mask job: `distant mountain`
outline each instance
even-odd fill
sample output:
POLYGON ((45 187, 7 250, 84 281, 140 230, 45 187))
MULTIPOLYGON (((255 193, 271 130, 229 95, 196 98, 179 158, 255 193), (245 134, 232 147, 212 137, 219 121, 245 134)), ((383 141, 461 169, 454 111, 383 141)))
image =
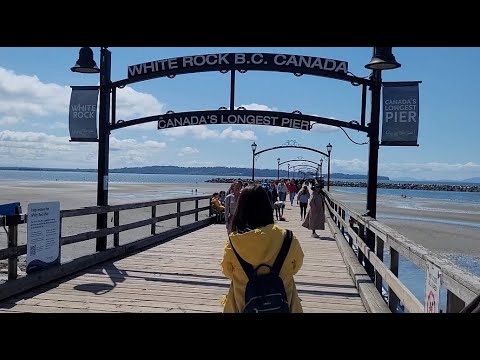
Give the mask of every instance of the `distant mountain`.
MULTIPOLYGON (((148 174, 170 174, 193 175, 208 175, 220 177, 225 176, 251 177, 251 168, 219 167, 188 167, 166 166, 150 166, 146 167, 127 167, 108 170, 111 173, 125 173, 148 174)), ((70 169, 48 168, 14 167, 0 167, 0 170, 41 171, 57 171, 80 172, 96 172, 96 169, 70 169)), ((367 175, 355 174, 331 173, 330 178, 332 179, 367 180, 367 175)), ((255 169, 255 176, 258 178, 266 177, 267 178, 277 178, 277 169, 255 169)), ((286 170, 280 170, 279 174, 281 178, 286 178, 289 174, 292 178, 292 173, 288 174, 286 170)), ((378 176, 378 180, 390 180, 385 176, 378 176)), ((325 179, 327 174, 323 173, 325 179)))
POLYGON ((463 182, 476 183, 480 183, 480 177, 471 177, 473 178, 464 179, 463 182))

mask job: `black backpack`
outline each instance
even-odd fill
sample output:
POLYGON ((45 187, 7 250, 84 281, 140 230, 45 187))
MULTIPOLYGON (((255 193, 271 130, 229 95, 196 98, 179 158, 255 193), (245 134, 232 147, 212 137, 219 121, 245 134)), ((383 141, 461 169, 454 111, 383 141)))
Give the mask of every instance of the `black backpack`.
POLYGON ((242 313, 289 313, 290 310, 284 284, 279 274, 289 250, 292 240, 292 232, 286 229, 284 241, 272 267, 266 264, 261 264, 254 269, 252 265, 243 260, 236 251, 231 241, 230 244, 234 252, 249 280, 246 287, 245 296, 245 307, 242 313), (268 267, 271 271, 266 274, 258 274, 258 269, 262 267, 268 267))

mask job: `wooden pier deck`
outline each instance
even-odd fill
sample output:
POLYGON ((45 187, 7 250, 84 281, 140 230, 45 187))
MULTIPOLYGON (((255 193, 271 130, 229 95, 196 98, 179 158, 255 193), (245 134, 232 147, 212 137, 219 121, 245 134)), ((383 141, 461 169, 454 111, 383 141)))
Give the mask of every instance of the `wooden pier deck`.
MULTIPOLYGON (((0 312, 180 312, 185 313, 222 312, 221 297, 227 293, 229 282, 221 272, 220 264, 226 239, 225 225, 218 224, 208 226, 175 239, 121 259, 106 262, 70 276, 7 299, 0 302, 0 312)), ((366 309, 352 280, 336 243, 328 227, 323 231, 316 231, 322 238, 311 238, 309 230, 302 227, 298 207, 287 205, 285 212, 286 222, 279 222, 282 227, 291 229, 298 238, 305 254, 303 266, 295 278, 302 304, 305 313, 365 313, 366 309)))

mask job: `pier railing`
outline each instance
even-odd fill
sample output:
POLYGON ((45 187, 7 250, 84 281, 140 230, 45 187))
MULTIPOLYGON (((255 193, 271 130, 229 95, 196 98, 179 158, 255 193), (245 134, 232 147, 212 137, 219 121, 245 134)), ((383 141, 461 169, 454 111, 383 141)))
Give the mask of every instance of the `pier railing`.
POLYGON ((419 301, 416 296, 398 279, 399 267, 399 259, 400 255, 420 268, 426 270, 430 263, 440 269, 440 278, 441 286, 447 289, 447 312, 459 312, 465 305, 473 300, 480 292, 480 279, 435 253, 415 243, 391 228, 371 217, 361 215, 341 202, 333 198, 331 194, 325 191, 325 201, 330 215, 327 220, 334 235, 341 245, 347 244, 356 250, 356 255, 360 264, 365 265, 378 291, 382 293, 384 280, 388 286, 386 300, 391 311, 396 313, 400 301, 408 311, 413 313, 424 312, 425 304, 419 301), (367 232, 373 233, 375 244, 373 252, 367 245, 367 232), (384 246, 389 247, 389 267, 384 262, 384 246), (370 270, 373 266, 374 272, 370 270))
MULTIPOLYGON (((21 221, 14 224, 9 224, 6 217, 0 216, 0 225, 7 228, 8 247, 0 250, 0 260, 8 259, 8 281, 0 285, 0 300, 13 295, 56 279, 87 268, 98 263, 133 252, 148 246, 164 242, 212 223, 216 217, 211 215, 210 196, 194 196, 188 197, 133 203, 100 207, 96 206, 60 211, 60 247, 103 237, 113 234, 113 246, 106 250, 77 258, 64 264, 33 273, 28 275, 19 277, 17 272, 18 257, 27 254, 27 245, 18 245, 18 239, 19 227, 28 223, 27 214, 20 215, 21 221), (62 223, 68 218, 90 215, 104 214, 113 213, 113 226, 103 229, 88 231, 62 236, 62 223), (146 219, 120 224, 120 216, 122 211, 137 209, 151 208, 150 217, 146 219), (150 226, 150 236, 143 237, 120 245, 120 236, 122 232, 140 228, 150 226), (166 221, 170 219, 176 219, 176 226, 168 230, 158 233, 156 229, 157 223, 166 221), (176 212, 165 214, 157 217, 157 206, 176 204, 176 212), (181 226, 181 218, 189 215, 194 215, 194 221, 181 226), (208 212, 203 220, 199 220, 200 212, 208 212), (182 211, 182 204, 188 204, 191 209, 182 211)), ((126 220, 130 220, 130 215, 126 220)))

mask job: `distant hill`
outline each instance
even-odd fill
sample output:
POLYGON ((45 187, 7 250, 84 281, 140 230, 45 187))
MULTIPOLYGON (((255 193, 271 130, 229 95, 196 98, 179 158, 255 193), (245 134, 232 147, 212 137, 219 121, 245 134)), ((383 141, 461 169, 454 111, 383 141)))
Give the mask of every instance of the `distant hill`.
MULTIPOLYGON (((149 174, 170 174, 193 175, 204 175, 237 177, 247 177, 251 176, 251 168, 221 167, 188 167, 166 166, 150 166, 146 167, 127 167, 108 170, 111 173, 126 173, 149 174)), ((96 172, 96 169, 70 169, 48 168, 16 167, 0 167, 0 170, 41 171, 57 171, 80 172, 96 172)), ((368 175, 355 174, 333 173, 329 176, 333 179, 347 179, 366 180, 368 175)), ((255 169, 255 176, 258 178, 267 177, 277 177, 277 169, 255 169)), ((289 173, 285 170, 280 170, 280 177, 286 178, 289 173)), ((390 180, 385 176, 378 176, 378 180, 390 180)), ((326 177, 327 175, 324 171, 323 176, 326 177)))
POLYGON ((399 177, 401 178, 395 178, 391 180, 393 181, 418 181, 418 179, 411 177, 399 177))
POLYGON ((473 177, 471 178, 470 178, 463 180, 463 182, 478 183, 480 183, 480 177, 473 177))

